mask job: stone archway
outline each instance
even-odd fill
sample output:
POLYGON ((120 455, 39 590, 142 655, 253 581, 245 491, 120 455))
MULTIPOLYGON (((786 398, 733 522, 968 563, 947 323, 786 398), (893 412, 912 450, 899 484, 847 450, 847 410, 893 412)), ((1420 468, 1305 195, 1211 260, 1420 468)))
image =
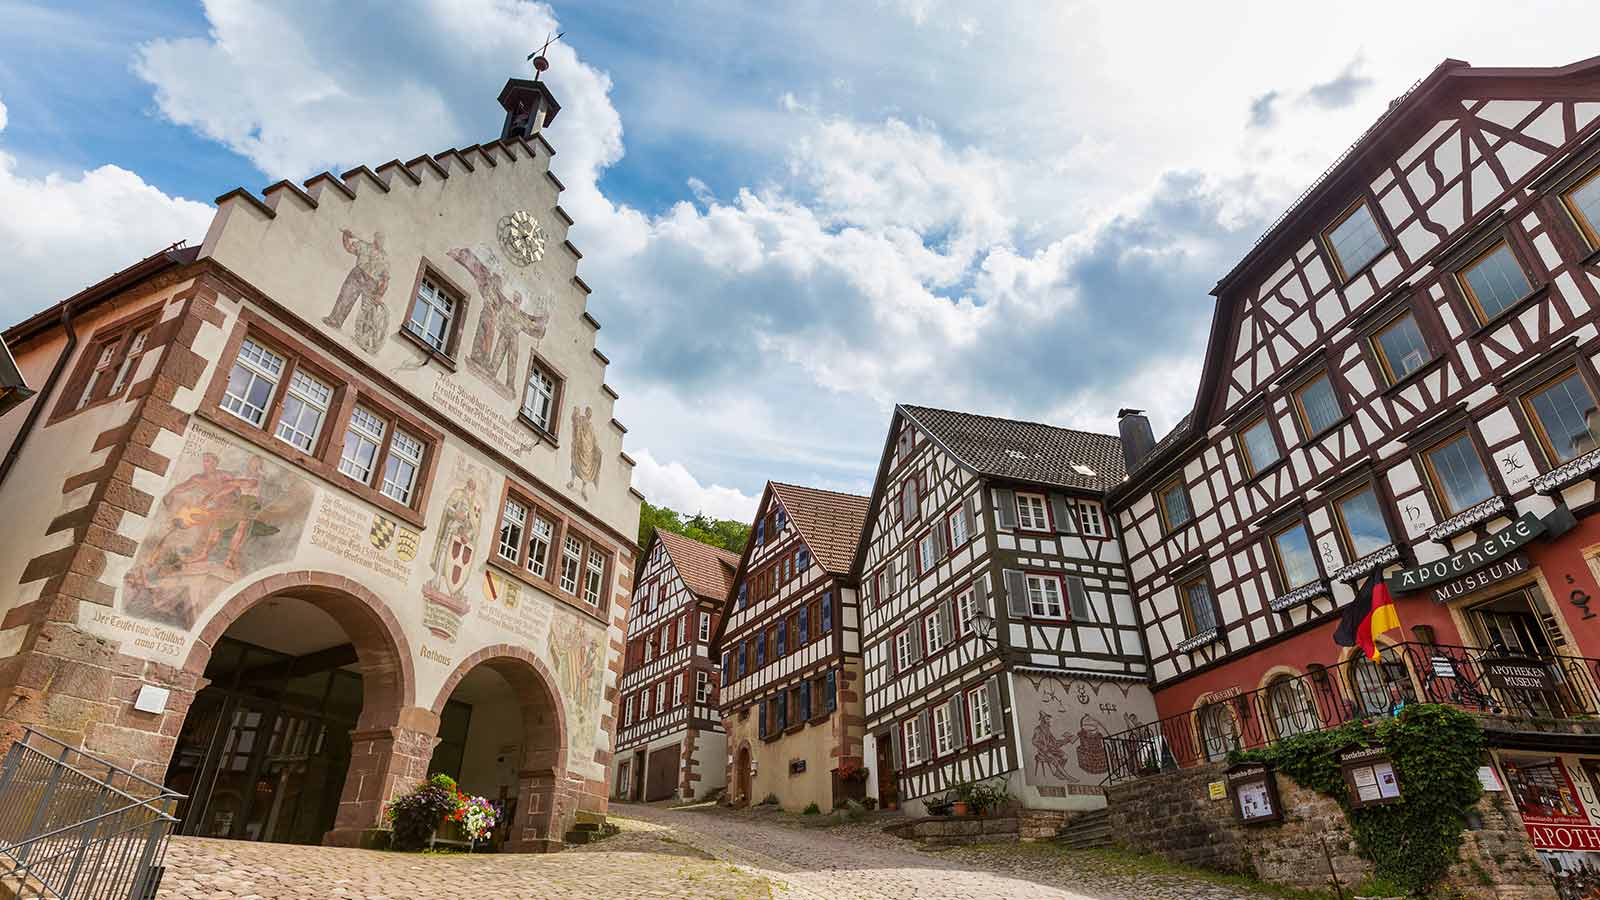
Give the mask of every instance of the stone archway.
POLYGON ((511 852, 547 852, 561 849, 577 814, 578 798, 567 777, 567 740, 564 704, 554 678, 544 662, 524 647, 505 644, 487 646, 462 660, 441 687, 430 710, 436 722, 462 679, 480 666, 494 670, 510 687, 522 712, 523 740, 517 790, 517 814, 504 849, 511 852))
POLYGON ((350 732, 351 756, 332 829, 323 838, 324 844, 356 846, 368 843, 381 824, 383 804, 424 777, 439 721, 431 711, 417 707, 413 656, 400 624, 388 604, 358 582, 335 574, 313 571, 299 571, 268 576, 247 586, 223 604, 207 619, 183 666, 185 681, 193 685, 185 699, 190 702, 204 684, 204 674, 216 643, 241 616, 269 599, 284 597, 302 601, 326 613, 345 632, 355 649, 356 665, 362 675, 362 708, 355 729, 350 732))

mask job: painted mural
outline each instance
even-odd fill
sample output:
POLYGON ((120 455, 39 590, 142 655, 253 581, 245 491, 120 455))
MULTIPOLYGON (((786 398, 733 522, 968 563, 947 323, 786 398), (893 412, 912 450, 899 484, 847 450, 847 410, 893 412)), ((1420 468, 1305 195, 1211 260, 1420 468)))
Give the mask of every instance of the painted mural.
POLYGON ((569 491, 576 485, 583 499, 588 500, 586 486, 598 487, 602 461, 602 455, 593 426, 593 411, 591 406, 585 406, 581 415, 575 405, 571 414, 572 433, 571 474, 567 487, 569 491))
POLYGON ((591 756, 594 749, 594 738, 599 725, 600 697, 605 661, 602 643, 604 635, 571 617, 564 617, 561 622, 552 626, 549 641, 549 656, 563 695, 568 715, 569 735, 569 748, 581 758, 591 756))
POLYGON ((136 552, 134 563, 124 577, 123 608, 125 614, 189 630, 212 599, 247 575, 292 557, 311 509, 313 490, 302 478, 198 427, 192 429, 178 460, 168 492, 160 499, 153 517, 157 521, 136 552))
POLYGON ((1065 789, 1065 794, 1101 794, 1101 784, 1109 770, 1105 739, 1110 735, 1155 719, 1154 701, 1143 684, 1066 676, 1020 673, 1015 681, 1019 718, 1025 733, 1024 756, 1028 783, 1065 789))
POLYGON ((517 285, 512 284, 496 253, 484 244, 453 249, 446 254, 471 274, 481 301, 476 330, 466 358, 467 367, 486 381, 506 400, 518 401, 520 380, 526 376, 525 367, 520 364, 520 337, 529 335, 536 345, 544 337, 549 320, 552 302, 548 297, 528 298, 517 285))
POLYGON ((433 574, 423 589, 423 622, 436 637, 453 642, 459 632, 462 619, 471 609, 465 590, 478 567, 480 550, 477 545, 488 480, 488 471, 458 459, 448 481, 449 487, 435 532, 429 563, 433 574))
POLYGON ((352 310, 359 305, 354 327, 354 339, 357 345, 370 354, 377 354, 388 331, 388 313, 382 302, 390 277, 388 258, 383 246, 383 233, 377 230, 370 241, 361 239, 348 229, 341 229, 341 237, 344 250, 356 258, 342 285, 330 314, 323 319, 323 323, 341 331, 352 310))

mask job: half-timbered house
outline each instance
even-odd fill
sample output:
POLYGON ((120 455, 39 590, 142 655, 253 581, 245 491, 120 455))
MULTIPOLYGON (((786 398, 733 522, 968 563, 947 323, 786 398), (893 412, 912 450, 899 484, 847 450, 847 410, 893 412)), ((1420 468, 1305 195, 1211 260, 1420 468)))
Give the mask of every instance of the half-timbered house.
POLYGON ((893 413, 856 562, 865 620, 865 706, 872 788, 881 802, 919 812, 962 782, 1003 778, 1026 808, 1068 810, 1104 806, 1105 736, 1154 718, 1141 637, 1116 527, 1102 509, 1103 492, 1124 477, 1120 439, 1040 424, 901 404, 893 413))
MULTIPOLYGON (((1415 700, 1452 702, 1486 714, 1556 719, 1596 714, 1595 656, 1600 656, 1600 610, 1592 609, 1600 547, 1596 499, 1600 333, 1600 68, 1599 57, 1561 68, 1491 69, 1447 60, 1397 101, 1218 283, 1216 312, 1194 409, 1157 445, 1142 414, 1126 409, 1121 421, 1132 476, 1109 495, 1114 518, 1124 536, 1163 721, 1159 739, 1112 743, 1129 769, 1221 758, 1229 749, 1390 711, 1415 700), (1374 570, 1386 575, 1404 629, 1387 636, 1377 664, 1336 645, 1331 637, 1339 611, 1374 570)), ((1573 799, 1567 822, 1600 834, 1599 790, 1571 791, 1573 783, 1600 789, 1600 738, 1540 738, 1527 720, 1491 736, 1501 774, 1521 799, 1542 794, 1517 788, 1533 772, 1573 799)))
POLYGON ((645 551, 642 570, 633 590, 619 700, 613 796, 623 799, 663 800, 675 797, 693 799, 713 794, 726 784, 726 739, 717 707, 718 667, 708 648, 740 558, 728 551, 658 528, 645 551))
POLYGON ((798 811, 813 803, 823 810, 864 794, 862 770, 861 635, 856 585, 850 573, 868 502, 866 497, 774 482, 768 482, 714 642, 721 669, 720 709, 728 741, 729 797, 734 803, 759 803, 773 797, 787 810, 798 811))

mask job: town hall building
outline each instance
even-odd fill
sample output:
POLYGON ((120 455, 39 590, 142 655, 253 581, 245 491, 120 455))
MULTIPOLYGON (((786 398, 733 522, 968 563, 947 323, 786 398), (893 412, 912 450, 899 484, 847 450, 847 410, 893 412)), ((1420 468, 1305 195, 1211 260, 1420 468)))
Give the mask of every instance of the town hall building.
POLYGON ((32 726, 183 793, 181 833, 250 840, 362 844, 373 838, 388 799, 439 771, 502 805, 509 823, 495 839, 509 850, 558 850, 577 816, 605 813, 621 643, 634 574, 639 502, 623 440, 588 298, 543 131, 560 110, 546 82, 511 78, 499 95, 505 124, 485 143, 222 195, 202 244, 163 250, 10 328, 2 335, 34 395, 0 419, 0 501, 9 527, 0 554, 0 686, 6 739, 32 726))

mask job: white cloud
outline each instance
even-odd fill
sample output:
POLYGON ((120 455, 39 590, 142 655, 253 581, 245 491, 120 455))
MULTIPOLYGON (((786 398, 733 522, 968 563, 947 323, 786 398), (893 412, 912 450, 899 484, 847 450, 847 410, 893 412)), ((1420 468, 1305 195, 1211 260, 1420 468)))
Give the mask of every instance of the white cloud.
MULTIPOLYGON (((6 286, 0 298, 0 326, 7 326, 178 240, 197 241, 204 233, 214 211, 210 205, 168 196, 128 170, 110 164, 75 174, 52 173, 35 179, 20 175, 15 157, 0 150, 0 248, 0 283, 6 286)), ((7 122, 5 106, 0 103, 0 130, 7 122)))
POLYGON ((634 471, 634 486, 654 505, 667 507, 688 516, 701 513, 717 518, 748 522, 753 519, 760 497, 746 494, 736 489, 719 485, 703 485, 679 462, 663 464, 657 461, 648 449, 640 449, 635 455, 637 465, 634 471))
POLYGON ((7 122, 7 110, 4 103, 0 101, 0 131, 5 129, 7 122))

